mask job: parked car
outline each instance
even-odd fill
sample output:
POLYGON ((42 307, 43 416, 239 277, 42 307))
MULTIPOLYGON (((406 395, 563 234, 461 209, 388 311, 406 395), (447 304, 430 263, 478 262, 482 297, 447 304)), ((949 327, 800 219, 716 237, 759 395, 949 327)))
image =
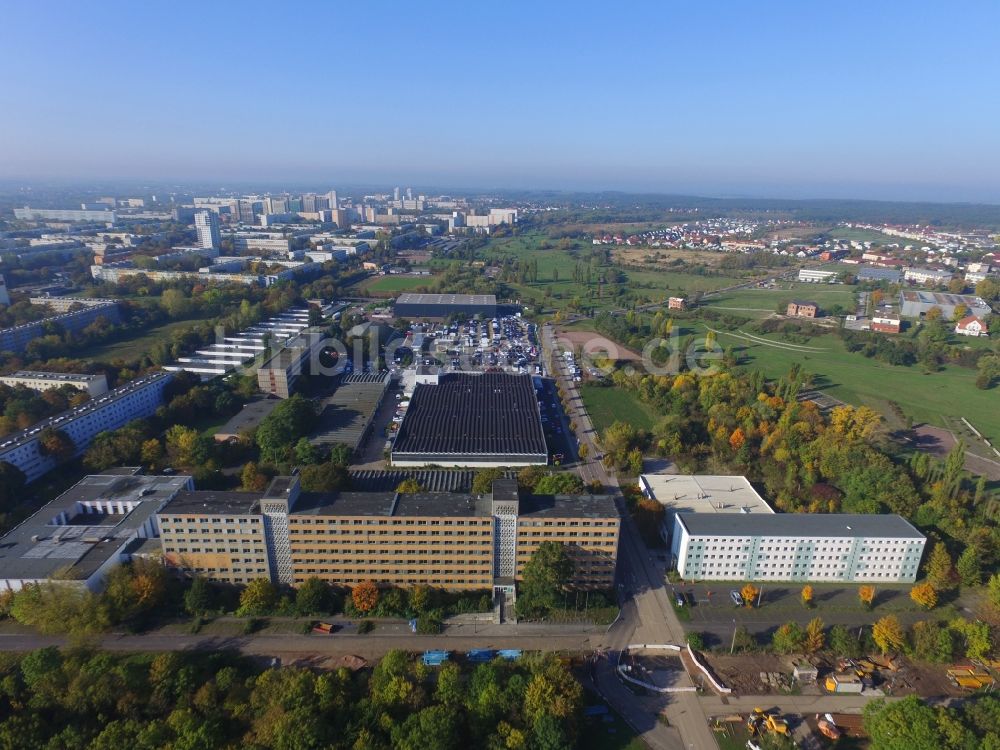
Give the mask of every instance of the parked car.
POLYGON ((741 593, 733 589, 730 593, 731 600, 732 600, 735 606, 744 606, 744 600, 741 593))

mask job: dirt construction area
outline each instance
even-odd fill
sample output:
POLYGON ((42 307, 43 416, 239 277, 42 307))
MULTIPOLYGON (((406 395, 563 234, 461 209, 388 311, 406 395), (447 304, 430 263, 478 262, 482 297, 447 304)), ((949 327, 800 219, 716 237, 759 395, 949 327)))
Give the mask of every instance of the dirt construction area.
POLYGON ((738 695, 763 695, 782 692, 768 676, 778 673, 791 677, 792 671, 791 662, 779 656, 767 654, 742 654, 730 655, 726 654, 702 653, 704 660, 717 678, 726 686, 730 688, 738 695))
MULTIPOLYGON (((818 661, 819 681, 815 684, 796 685, 792 679, 793 663, 790 657, 759 653, 729 655, 705 652, 702 656, 717 678, 739 695, 763 695, 789 693, 794 687, 796 693, 817 695, 826 693, 821 686, 826 676, 833 671, 833 664, 818 661)), ((945 665, 916 663, 902 657, 896 660, 898 668, 894 670, 880 669, 872 675, 873 688, 892 696, 917 695, 923 697, 964 696, 968 694, 949 680, 945 665)))
POLYGON ((575 352, 580 351, 595 358, 606 357, 614 360, 625 361, 641 361, 641 355, 616 343, 594 331, 578 331, 556 330, 555 335, 557 345, 575 352))

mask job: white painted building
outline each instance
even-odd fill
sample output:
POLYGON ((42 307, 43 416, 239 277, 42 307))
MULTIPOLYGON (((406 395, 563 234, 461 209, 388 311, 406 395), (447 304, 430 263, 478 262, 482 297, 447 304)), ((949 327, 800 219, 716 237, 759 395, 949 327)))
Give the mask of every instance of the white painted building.
POLYGON ((839 274, 839 272, 819 269, 813 269, 803 268, 799 270, 798 281, 810 283, 833 283, 839 274))
POLYGON ((920 284, 945 284, 949 282, 953 276, 951 271, 926 268, 907 268, 904 273, 904 280, 920 284))
POLYGON ((736 514, 678 513, 675 517, 671 551, 678 571, 685 580, 762 581, 915 582, 927 539, 901 516, 893 514, 736 514))
POLYGON ((92 374, 63 373, 20 370, 10 375, 0 376, 0 383, 12 386, 22 385, 33 390, 43 391, 68 385, 88 393, 92 397, 98 397, 108 392, 107 378, 103 373, 92 374))

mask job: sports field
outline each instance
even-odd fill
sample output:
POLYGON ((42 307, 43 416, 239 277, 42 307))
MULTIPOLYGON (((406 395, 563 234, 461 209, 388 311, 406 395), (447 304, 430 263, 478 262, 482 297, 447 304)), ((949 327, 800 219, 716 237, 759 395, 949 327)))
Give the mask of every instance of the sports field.
POLYGON ((436 280, 434 276, 420 276, 388 275, 366 279, 357 287, 371 293, 389 293, 409 291, 423 287, 432 287, 436 280))

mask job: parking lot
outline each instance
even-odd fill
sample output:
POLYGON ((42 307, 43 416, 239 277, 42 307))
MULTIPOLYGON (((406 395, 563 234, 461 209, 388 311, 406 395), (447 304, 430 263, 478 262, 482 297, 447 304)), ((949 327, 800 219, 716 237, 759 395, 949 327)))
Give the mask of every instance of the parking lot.
POLYGON ((403 351, 411 351, 415 361, 425 366, 438 366, 445 372, 488 370, 525 374, 542 375, 543 371, 539 358, 539 351, 535 325, 516 316, 502 316, 491 320, 449 324, 415 323, 407 333, 403 351))
POLYGON ((665 584, 676 607, 678 595, 682 596, 687 613, 682 616, 685 630, 705 633, 709 646, 729 642, 736 624, 759 636, 769 637, 779 625, 791 621, 804 625, 815 617, 820 617, 827 626, 838 624, 855 628, 868 625, 887 614, 895 614, 905 626, 926 617, 926 613, 909 598, 909 584, 880 584, 876 586, 876 596, 872 609, 865 608, 859 601, 857 585, 825 584, 811 584, 814 592, 812 607, 806 608, 801 601, 802 584, 785 582, 771 584, 758 582, 754 584, 761 592, 759 607, 737 606, 733 597, 743 586, 745 582, 702 582, 691 584, 665 584))

